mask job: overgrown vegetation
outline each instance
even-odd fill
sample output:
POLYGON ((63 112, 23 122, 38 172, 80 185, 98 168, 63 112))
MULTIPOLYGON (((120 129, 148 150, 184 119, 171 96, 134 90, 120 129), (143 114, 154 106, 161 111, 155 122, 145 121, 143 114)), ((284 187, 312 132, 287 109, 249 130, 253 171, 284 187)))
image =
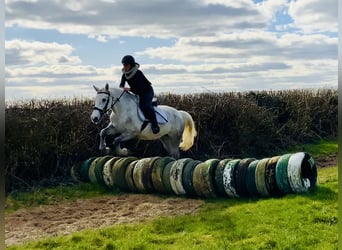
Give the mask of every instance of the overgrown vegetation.
MULTIPOLYGON (((272 155, 294 145, 309 142, 328 137, 335 138, 337 134, 337 104, 338 94, 337 90, 326 89, 324 90, 303 90, 269 91, 234 93, 182 95, 165 94, 159 97, 160 104, 164 104, 188 111, 194 118, 198 132, 194 147, 188 152, 182 153, 181 157, 189 157, 202 160, 209 158, 247 157, 251 156, 259 158, 272 155)), ((62 182, 68 182, 70 168, 74 163, 99 154, 98 147, 100 129, 107 125, 108 119, 104 119, 100 125, 91 124, 90 115, 92 110, 93 100, 87 99, 74 99, 72 100, 34 100, 12 103, 6 103, 5 148, 6 166, 5 164, 6 192, 17 189, 29 188, 36 184, 49 186, 62 182)), ((132 140, 126 143, 136 156, 141 157, 166 154, 158 142, 145 142, 132 140)))

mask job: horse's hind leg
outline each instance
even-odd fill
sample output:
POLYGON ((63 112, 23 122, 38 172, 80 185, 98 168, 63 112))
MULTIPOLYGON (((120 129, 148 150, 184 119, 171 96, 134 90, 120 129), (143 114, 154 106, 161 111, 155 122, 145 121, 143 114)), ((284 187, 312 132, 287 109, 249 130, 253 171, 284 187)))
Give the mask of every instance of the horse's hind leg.
POLYGON ((171 156, 178 160, 179 157, 179 147, 180 139, 176 139, 172 138, 167 135, 160 138, 160 139, 165 149, 169 154, 171 156))

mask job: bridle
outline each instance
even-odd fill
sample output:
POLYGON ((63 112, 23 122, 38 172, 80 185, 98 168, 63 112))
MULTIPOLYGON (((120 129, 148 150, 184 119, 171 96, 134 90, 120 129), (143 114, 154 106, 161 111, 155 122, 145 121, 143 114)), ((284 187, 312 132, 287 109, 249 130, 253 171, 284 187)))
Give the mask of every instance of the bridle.
POLYGON ((113 98, 114 99, 109 91, 98 91, 97 94, 104 94, 108 95, 108 97, 105 105, 103 109, 101 109, 95 106, 94 105, 93 110, 96 110, 100 112, 101 116, 107 112, 111 109, 112 109, 115 104, 120 101, 121 98, 126 91, 123 91, 117 99, 113 102, 113 98), (111 98, 111 104, 109 107, 108 105, 111 98))

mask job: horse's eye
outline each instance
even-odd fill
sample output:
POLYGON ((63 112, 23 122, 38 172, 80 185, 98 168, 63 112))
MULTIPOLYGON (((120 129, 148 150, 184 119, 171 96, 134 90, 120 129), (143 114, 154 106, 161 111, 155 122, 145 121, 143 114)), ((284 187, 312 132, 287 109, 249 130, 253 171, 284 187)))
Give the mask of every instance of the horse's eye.
POLYGON ((102 102, 106 102, 106 99, 104 98, 103 97, 102 102))

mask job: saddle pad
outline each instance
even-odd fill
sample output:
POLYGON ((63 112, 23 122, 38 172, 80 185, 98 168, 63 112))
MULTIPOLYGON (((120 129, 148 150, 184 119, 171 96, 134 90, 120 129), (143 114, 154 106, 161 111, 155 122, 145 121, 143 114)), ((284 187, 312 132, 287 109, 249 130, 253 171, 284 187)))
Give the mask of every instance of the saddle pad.
MULTIPOLYGON (((158 107, 153 107, 156 114, 156 118, 158 123, 160 124, 164 124, 168 122, 168 118, 166 112, 158 107)), ((146 119, 143 113, 139 107, 138 110, 138 115, 140 120, 145 121, 146 119)))

